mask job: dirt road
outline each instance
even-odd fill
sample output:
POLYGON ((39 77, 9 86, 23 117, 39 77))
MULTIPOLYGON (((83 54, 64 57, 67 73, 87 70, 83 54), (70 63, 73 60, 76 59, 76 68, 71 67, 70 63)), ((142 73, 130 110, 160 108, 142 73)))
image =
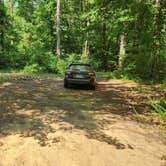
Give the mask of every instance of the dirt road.
POLYGON ((164 130, 159 128, 160 121, 149 113, 149 98, 158 98, 164 96, 165 92, 154 87, 146 86, 141 86, 134 83, 125 82, 120 80, 98 79, 98 87, 96 91, 91 90, 86 87, 73 87, 70 89, 63 89, 63 82, 61 78, 46 77, 16 76, 11 77, 0 82, 0 166, 162 166, 166 165, 166 143, 164 137, 164 130))

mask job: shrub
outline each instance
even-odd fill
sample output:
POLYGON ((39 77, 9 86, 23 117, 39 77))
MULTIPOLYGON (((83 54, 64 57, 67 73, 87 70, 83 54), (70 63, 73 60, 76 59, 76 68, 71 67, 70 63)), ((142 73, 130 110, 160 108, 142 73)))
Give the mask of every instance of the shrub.
POLYGON ((123 71, 116 70, 114 71, 113 71, 111 75, 112 75, 112 78, 115 78, 120 79, 124 77, 123 73, 121 72, 123 71))
POLYGON ((67 57, 65 58, 63 58, 63 55, 61 59, 58 59, 57 64, 57 70, 59 74, 63 74, 66 69, 70 63, 75 62, 81 62, 79 61, 84 62, 86 62, 86 59, 80 59, 83 58, 79 55, 75 54, 70 54, 65 56, 67 57))
POLYGON ((162 84, 162 87, 165 88, 166 88, 166 80, 165 78, 162 84))
POLYGON ((163 100, 158 103, 152 103, 151 105, 155 112, 157 112, 161 118, 165 121, 166 121, 166 99, 163 100))
POLYGON ((57 70, 59 74, 63 74, 66 68, 68 63, 63 59, 59 59, 57 63, 57 67, 56 65, 57 69, 57 70))
POLYGON ((28 65, 24 67, 23 72, 23 73, 30 74, 35 74, 43 72, 43 68, 36 64, 31 64, 33 65, 28 65))
POLYGON ((45 60, 44 65, 43 65, 46 71, 52 73, 57 73, 58 72, 57 67, 58 58, 54 55, 51 53, 47 53, 47 55, 45 55, 45 60))

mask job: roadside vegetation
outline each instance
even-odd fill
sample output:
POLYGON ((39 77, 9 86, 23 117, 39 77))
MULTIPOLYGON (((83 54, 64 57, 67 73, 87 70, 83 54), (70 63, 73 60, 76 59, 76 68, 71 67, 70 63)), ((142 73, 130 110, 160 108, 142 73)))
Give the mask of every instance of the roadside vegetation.
MULTIPOLYGON (((162 153, 162 148, 165 154, 161 154, 155 158, 156 166, 160 165, 159 158, 165 159, 166 149, 163 140, 159 141, 162 137, 159 132, 154 136, 152 131, 160 132, 160 128, 166 131, 166 0, 51 0, 0 0, 0 138, 18 134, 22 137, 31 137, 38 141, 41 146, 55 146, 52 144, 63 141, 64 139, 48 137, 56 130, 62 132, 61 136, 65 135, 67 130, 71 134, 78 132, 74 137, 74 141, 78 143, 82 138, 91 139, 114 146, 117 149, 127 149, 133 150, 135 147, 143 157, 137 161, 144 162, 144 149, 149 148, 148 157, 151 159, 145 164, 148 166, 153 163, 154 155, 150 154, 158 152, 162 153), (72 87, 68 89, 62 87, 64 73, 68 65, 73 62, 86 62, 91 64, 96 72, 98 84, 97 89, 93 91, 83 87, 72 87), (150 130, 145 130, 140 127, 143 123, 150 130), (140 152, 138 147, 145 148, 140 152), (137 138, 139 142, 131 142, 137 138), (152 153, 150 148, 154 148, 152 153), (82 135, 76 139, 79 134, 82 135)), ((110 153, 106 162, 98 165, 107 165, 112 153, 110 153)), ((138 156, 134 153, 128 151, 127 156, 138 156)), ((5 147, 3 150, 7 149, 4 144, 0 142, 0 147, 5 147)), ((95 147, 105 147, 94 143, 95 147)), ((0 151, 0 158, 3 158, 3 152, 0 151)), ((96 149, 97 153, 103 149, 96 149)), ((90 147, 89 153, 93 154, 90 147)), ((83 161, 89 161, 88 157, 83 161)), ((86 147, 83 140, 82 145, 86 147)), ((71 150, 65 153, 70 154, 71 150)), ((24 162, 20 161, 17 165, 24 162)), ((71 143, 72 147, 76 146, 71 143)), ((83 154, 79 150, 79 154, 83 154)))

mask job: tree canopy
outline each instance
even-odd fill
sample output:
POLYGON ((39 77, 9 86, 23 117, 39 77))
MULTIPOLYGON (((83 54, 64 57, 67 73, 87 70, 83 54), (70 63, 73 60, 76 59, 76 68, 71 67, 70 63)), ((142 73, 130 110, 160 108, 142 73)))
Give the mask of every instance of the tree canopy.
POLYGON ((62 72, 66 65, 73 61, 88 61, 93 64, 97 71, 120 71, 127 74, 144 79, 160 80, 166 78, 166 1, 160 0, 87 0, 77 1, 79 0, 23 0, 0 0, 0 69, 10 68, 17 69, 24 69, 35 68, 39 71, 57 73, 62 72), (60 3, 59 8, 59 22, 57 25, 57 12, 58 2, 60 3), (57 43, 59 43, 59 48, 60 52, 57 56, 57 43))

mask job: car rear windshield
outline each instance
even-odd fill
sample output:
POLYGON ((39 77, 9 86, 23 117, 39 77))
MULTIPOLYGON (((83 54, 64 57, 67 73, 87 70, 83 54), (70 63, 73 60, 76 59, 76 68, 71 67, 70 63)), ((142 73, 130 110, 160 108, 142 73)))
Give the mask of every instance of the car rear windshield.
POLYGON ((91 71, 92 69, 93 68, 89 65, 71 65, 70 68, 71 70, 75 70, 78 71, 76 70, 83 71, 91 71))

